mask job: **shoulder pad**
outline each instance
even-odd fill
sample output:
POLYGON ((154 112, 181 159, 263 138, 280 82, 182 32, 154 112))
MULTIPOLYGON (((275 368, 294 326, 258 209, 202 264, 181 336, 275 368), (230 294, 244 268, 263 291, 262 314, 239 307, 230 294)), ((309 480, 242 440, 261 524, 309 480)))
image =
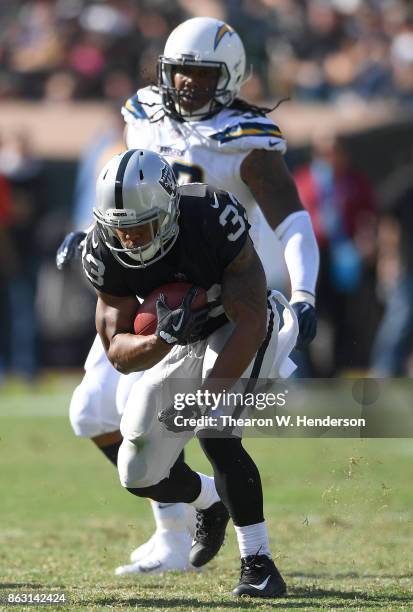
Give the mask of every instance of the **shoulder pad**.
POLYGON ((229 205, 233 210, 234 206, 238 209, 244 218, 245 222, 248 223, 247 213, 243 207, 232 193, 222 189, 216 188, 214 186, 202 183, 192 183, 183 185, 179 187, 179 191, 183 198, 183 205, 187 204, 191 210, 204 217, 211 217, 211 211, 214 217, 217 211, 221 212, 229 205), (195 204, 189 198, 200 198, 195 204))
POLYGON ((86 253, 98 254, 100 256, 106 251, 106 247, 104 245, 98 225, 94 224, 88 231, 85 238, 83 246, 83 251, 82 256, 86 253))
POLYGON ((258 115, 252 116, 251 113, 241 113, 237 111, 233 112, 229 112, 222 123, 222 128, 209 135, 210 139, 214 141, 221 147, 226 149, 241 150, 263 149, 280 151, 282 153, 286 152, 287 143, 279 127, 273 123, 270 119, 258 115))
POLYGON ((123 108, 127 111, 132 114, 135 119, 147 119, 147 115, 144 109, 142 104, 139 99, 138 94, 135 94, 126 101, 123 108))
POLYGON ((160 96, 156 88, 152 87, 147 87, 137 91, 137 93, 127 99, 121 110, 123 117, 127 123, 133 123, 137 120, 145 120, 149 119, 162 108, 162 104, 160 96))

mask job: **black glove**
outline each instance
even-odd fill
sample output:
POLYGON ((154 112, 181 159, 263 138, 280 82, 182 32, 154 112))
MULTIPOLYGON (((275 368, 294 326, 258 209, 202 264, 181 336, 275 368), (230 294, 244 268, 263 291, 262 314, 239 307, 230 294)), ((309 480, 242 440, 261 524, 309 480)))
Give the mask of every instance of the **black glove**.
POLYGON ((317 327, 317 317, 315 308, 310 304, 306 302, 296 302, 291 305, 298 319, 299 332, 295 348, 301 350, 306 349, 316 335, 317 327))
POLYGON ((56 265, 59 270, 62 270, 71 260, 80 256, 82 249, 84 240, 86 236, 86 233, 82 231, 72 232, 66 235, 63 241, 59 247, 56 254, 56 265))
POLYGON ((195 311, 191 311, 191 305, 196 293, 196 287, 191 287, 188 291, 181 305, 172 311, 167 305, 163 293, 156 302, 156 309, 158 322, 155 334, 167 343, 172 344, 176 343, 183 344, 197 340, 202 332, 203 327, 207 319, 209 310, 207 306, 195 311))
POLYGON ((197 419, 203 415, 198 405, 190 406, 185 404, 184 408, 179 410, 172 405, 162 410, 158 414, 158 421, 164 424, 166 428, 169 431, 176 433, 191 431, 195 429, 196 425, 193 426, 188 423, 184 424, 180 418, 177 425, 175 422, 175 417, 180 416, 184 419, 197 419))

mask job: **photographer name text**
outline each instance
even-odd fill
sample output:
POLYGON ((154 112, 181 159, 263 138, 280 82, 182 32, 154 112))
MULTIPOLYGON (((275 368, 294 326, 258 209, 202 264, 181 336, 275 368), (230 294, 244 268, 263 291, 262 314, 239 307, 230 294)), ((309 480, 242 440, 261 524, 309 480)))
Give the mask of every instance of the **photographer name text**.
POLYGON ((302 427, 306 428, 321 427, 337 428, 354 427, 366 427, 366 419, 362 418, 341 418, 326 416, 320 418, 304 416, 278 415, 266 418, 262 417, 236 418, 229 415, 221 415, 218 417, 207 415, 202 416, 198 418, 187 418, 179 414, 174 418, 174 422, 177 427, 206 427, 210 428, 219 427, 276 427, 280 428, 289 427, 302 427))

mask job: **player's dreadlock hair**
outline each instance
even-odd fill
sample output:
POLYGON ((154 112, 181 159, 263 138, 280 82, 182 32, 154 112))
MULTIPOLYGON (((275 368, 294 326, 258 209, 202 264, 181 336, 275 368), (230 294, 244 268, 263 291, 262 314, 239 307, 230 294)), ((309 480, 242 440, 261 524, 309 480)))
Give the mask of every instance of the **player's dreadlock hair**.
MULTIPOLYGON (((278 108, 282 103, 290 100, 290 97, 279 100, 273 107, 265 107, 252 104, 240 98, 235 98, 231 104, 227 106, 220 105, 209 115, 205 119, 216 114, 225 108, 264 117, 278 108)), ((183 122, 184 120, 176 111, 173 100, 168 96, 162 94, 162 105, 149 120, 150 123, 156 123, 163 119, 167 114, 176 121, 183 122)), ((140 101, 138 102, 143 106, 151 107, 160 106, 159 103, 151 103, 140 101)), ((159 93, 159 88, 156 86, 152 86, 153 90, 159 93)))
POLYGON ((280 100, 272 107, 265 107, 252 104, 246 101, 241 98, 235 98, 233 102, 227 107, 231 109, 247 113, 251 113, 256 115, 263 116, 263 117, 277 109, 282 103, 290 100, 290 98, 288 97, 280 100))
MULTIPOLYGON (((162 94, 161 94, 162 102, 160 105, 158 102, 152 103, 138 100, 139 104, 143 106, 147 106, 148 108, 159 107, 149 120, 149 123, 156 123, 162 120, 167 115, 173 118, 174 120, 182 122, 184 121, 182 117, 176 112, 174 104, 171 98, 162 94)), ((160 94, 160 88, 156 85, 152 85, 151 88, 153 91, 160 94)))

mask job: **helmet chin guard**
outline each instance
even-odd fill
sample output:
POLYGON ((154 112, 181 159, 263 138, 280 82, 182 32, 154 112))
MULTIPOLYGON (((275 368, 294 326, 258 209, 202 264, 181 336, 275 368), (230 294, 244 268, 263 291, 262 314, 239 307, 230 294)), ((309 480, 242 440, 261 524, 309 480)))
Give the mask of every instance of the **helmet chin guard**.
POLYGON ((97 202, 93 212, 105 244, 117 261, 127 268, 143 268, 161 259, 173 247, 178 235, 179 197, 175 175, 166 161, 156 153, 145 150, 133 149, 112 158, 101 172, 97 181, 97 202), (129 248, 122 243, 116 232, 117 229, 135 228, 149 224, 150 238, 147 243, 129 248))
POLYGON ((227 24, 219 20, 207 17, 197 17, 186 21, 173 30, 167 40, 163 54, 158 58, 158 84, 162 94, 165 111, 170 114, 178 116, 183 120, 201 119, 217 112, 224 106, 229 106, 239 93, 245 75, 246 58, 243 44, 237 33, 227 24), (194 111, 185 111, 181 106, 179 93, 174 84, 172 69, 178 66, 190 66, 210 68, 217 68, 220 73, 209 103, 202 108, 194 111))

